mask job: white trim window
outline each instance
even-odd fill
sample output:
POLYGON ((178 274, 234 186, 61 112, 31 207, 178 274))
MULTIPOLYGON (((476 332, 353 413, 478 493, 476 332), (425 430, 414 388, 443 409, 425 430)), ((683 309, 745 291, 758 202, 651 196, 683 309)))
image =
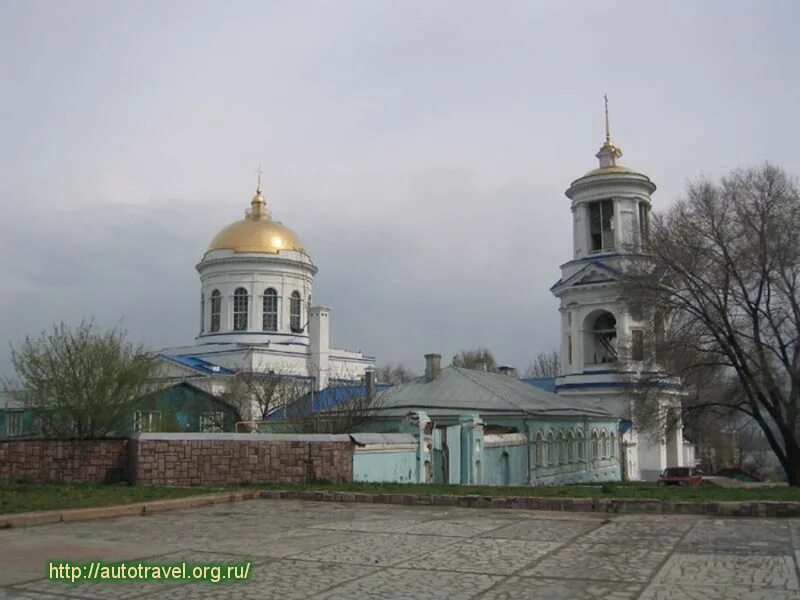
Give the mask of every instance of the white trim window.
POLYGON ((303 333, 303 328, 301 323, 302 313, 302 301, 300 293, 297 291, 293 291, 290 297, 290 330, 294 333, 303 333))
POLYGON ((240 287, 235 290, 233 298, 233 327, 234 331, 246 331, 248 326, 248 303, 249 299, 247 289, 240 287))
POLYGON ((277 331, 278 327, 278 298, 277 291, 272 288, 268 288, 264 291, 263 298, 263 315, 262 313, 263 322, 262 327, 263 331, 277 331))
POLYGON ((158 411, 135 411, 133 417, 133 428, 134 432, 155 432, 159 431, 161 424, 161 413, 158 411))
POLYGON ((538 468, 544 466, 544 439, 541 432, 537 432, 535 440, 535 464, 538 468))
POLYGON ((209 433, 216 433, 223 432, 224 428, 224 421, 225 413, 222 411, 208 411, 201 414, 199 418, 199 431, 209 433))
POLYGON ((576 447, 577 443, 574 431, 570 430, 568 433, 567 462, 571 464, 575 462, 576 458, 576 447))
POLYGON ((557 464, 555 446, 555 438, 554 434, 551 430, 547 435, 545 447, 545 463, 548 467, 557 464))
POLYGON ((220 330, 221 322, 221 294, 218 289, 214 289, 211 294, 210 299, 210 332, 217 332, 220 330))

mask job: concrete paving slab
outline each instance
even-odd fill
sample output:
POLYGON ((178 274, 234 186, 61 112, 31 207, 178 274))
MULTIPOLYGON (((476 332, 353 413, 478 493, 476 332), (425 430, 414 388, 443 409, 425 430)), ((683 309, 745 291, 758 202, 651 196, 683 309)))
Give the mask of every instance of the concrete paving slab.
POLYGON ((346 598, 350 600, 368 599, 467 598, 505 599, 526 598, 692 599, 741 598, 748 600, 800 600, 798 574, 800 519, 727 519, 686 515, 608 515, 538 512, 528 510, 379 505, 265 499, 138 516, 125 516, 97 521, 57 523, 26 529, 0 530, 0 599, 50 600, 115 598, 238 599, 346 598), (48 559, 101 560, 145 559, 158 562, 252 561, 252 575, 246 583, 123 582, 74 585, 45 579, 48 559))

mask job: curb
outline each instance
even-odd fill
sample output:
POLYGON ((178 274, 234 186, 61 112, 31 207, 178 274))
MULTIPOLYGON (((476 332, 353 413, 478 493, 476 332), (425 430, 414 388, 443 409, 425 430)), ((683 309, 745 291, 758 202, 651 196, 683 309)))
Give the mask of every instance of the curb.
POLYGON ((281 490, 266 490, 260 492, 260 497, 270 499, 290 499, 312 501, 405 505, 448 506, 475 508, 514 509, 550 511, 607 513, 618 514, 660 514, 711 515, 719 517, 758 517, 791 518, 800 517, 800 502, 761 501, 721 502, 700 502, 606 498, 567 498, 512 496, 446 495, 424 494, 371 494, 367 493, 281 490))
POLYGON ((142 502, 129 504, 58 511, 45 511, 0 515, 0 529, 27 527, 62 522, 86 521, 124 516, 134 516, 218 504, 248 500, 260 497, 260 490, 248 490, 190 497, 142 502))
POLYGON ((0 529, 17 528, 64 522, 88 521, 125 516, 133 516, 262 498, 267 499, 286 499, 327 502, 456 507, 623 514, 662 514, 711 515, 719 517, 751 517, 800 518, 800 502, 760 501, 728 502, 700 502, 599 498, 563 498, 516 496, 447 495, 425 494, 374 494, 359 492, 339 492, 284 490, 250 490, 110 506, 58 511, 46 511, 0 515, 0 529))

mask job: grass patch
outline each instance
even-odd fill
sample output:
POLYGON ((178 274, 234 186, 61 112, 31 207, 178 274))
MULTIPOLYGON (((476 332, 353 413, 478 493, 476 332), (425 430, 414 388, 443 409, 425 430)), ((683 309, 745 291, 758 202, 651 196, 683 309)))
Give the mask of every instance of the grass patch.
POLYGON ((619 482, 589 485, 543 486, 539 487, 517 486, 513 487, 360 483, 337 484, 322 482, 291 485, 278 484, 268 485, 200 487, 160 487, 113 485, 67 484, 31 484, 0 482, 0 514, 108 506, 192 496, 244 489, 266 489, 365 493, 378 494, 420 494, 455 495, 557 497, 562 498, 617 498, 650 499, 703 502, 728 501, 800 501, 800 489, 786 486, 751 489, 704 486, 695 488, 659 487, 651 483, 619 482))
POLYGON ((278 489, 316 491, 359 492, 377 494, 421 494, 548 497, 577 498, 617 498, 650 499, 705 502, 724 501, 754 501, 758 500, 781 501, 800 501, 800 489, 786 486, 751 489, 737 488, 723 488, 707 485, 694 488, 674 486, 660 487, 652 483, 628 482, 615 482, 601 484, 553 486, 516 486, 512 487, 440 485, 352 483, 345 484, 315 483, 292 485, 270 485, 258 486, 267 489, 278 489))
POLYGON ((154 487, 119 485, 65 484, 43 484, 9 483, 0 483, 0 514, 109 506, 200 495, 232 490, 232 487, 154 487))

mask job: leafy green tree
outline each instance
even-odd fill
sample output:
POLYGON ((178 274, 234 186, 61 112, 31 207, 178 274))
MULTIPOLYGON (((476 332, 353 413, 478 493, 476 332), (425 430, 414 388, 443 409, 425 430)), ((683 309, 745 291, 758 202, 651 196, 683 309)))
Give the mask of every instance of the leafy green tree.
POLYGON ((126 332, 118 328, 101 331, 91 322, 84 322, 73 328, 61 323, 42 333, 36 338, 27 337, 21 344, 12 347, 12 363, 19 380, 20 394, 24 405, 40 416, 43 435, 57 437, 98 438, 125 430, 125 419, 129 418, 137 402, 145 392, 149 382, 157 373, 157 361, 140 347, 126 341, 126 332))

